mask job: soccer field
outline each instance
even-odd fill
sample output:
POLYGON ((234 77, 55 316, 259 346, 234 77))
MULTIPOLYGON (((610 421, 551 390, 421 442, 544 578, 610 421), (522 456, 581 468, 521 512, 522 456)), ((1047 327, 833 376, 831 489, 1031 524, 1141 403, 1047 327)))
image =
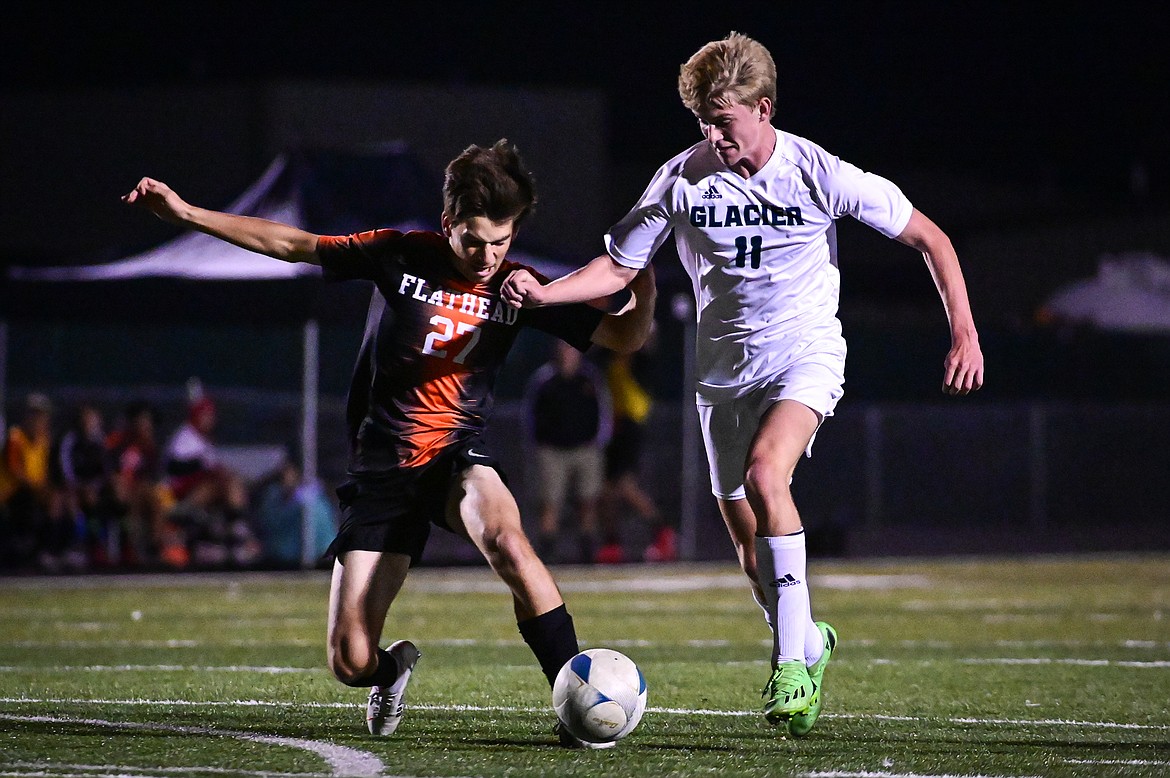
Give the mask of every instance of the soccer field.
POLYGON ((409 692, 407 716, 395 736, 378 740, 364 733, 364 694, 335 682, 324 668, 326 573, 0 579, 0 776, 480 776, 1031 776, 1170 775, 1170 555, 948 560, 811 561, 814 614, 836 626, 842 642, 826 676, 826 710, 814 732, 802 741, 779 737, 756 711, 766 674, 767 628, 733 564, 556 569, 584 647, 607 646, 623 651, 642 666, 649 688, 649 709, 637 730, 612 750, 580 752, 555 747, 548 687, 514 626, 509 597, 486 568, 416 570, 390 615, 385 641, 408 636, 424 651, 409 692))

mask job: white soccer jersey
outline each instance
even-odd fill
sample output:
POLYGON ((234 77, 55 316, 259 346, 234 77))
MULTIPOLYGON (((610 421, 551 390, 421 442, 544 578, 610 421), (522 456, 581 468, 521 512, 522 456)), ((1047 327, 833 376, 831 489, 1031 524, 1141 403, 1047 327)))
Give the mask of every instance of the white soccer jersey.
POLYGON ((636 206, 604 236, 607 251, 621 266, 643 268, 673 229, 681 262, 692 281, 696 301, 697 327, 698 402, 712 404, 740 397, 803 358, 828 359, 844 364, 845 345, 837 315, 840 277, 836 266, 834 220, 847 214, 891 237, 899 235, 909 220, 913 206, 893 183, 839 159, 809 140, 777 130, 776 148, 767 163, 746 181, 723 164, 709 143, 704 140, 662 165, 636 206))

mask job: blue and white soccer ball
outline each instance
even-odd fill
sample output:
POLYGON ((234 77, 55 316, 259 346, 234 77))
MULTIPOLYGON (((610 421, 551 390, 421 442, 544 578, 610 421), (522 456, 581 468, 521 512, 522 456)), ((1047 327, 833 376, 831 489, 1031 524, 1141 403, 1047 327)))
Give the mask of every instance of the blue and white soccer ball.
POLYGON ((642 718, 647 699, 647 686, 642 672, 632 660, 620 652, 604 648, 595 648, 580 652, 562 667, 553 686, 553 707, 562 725, 578 739, 594 743, 615 742, 632 732, 642 718))

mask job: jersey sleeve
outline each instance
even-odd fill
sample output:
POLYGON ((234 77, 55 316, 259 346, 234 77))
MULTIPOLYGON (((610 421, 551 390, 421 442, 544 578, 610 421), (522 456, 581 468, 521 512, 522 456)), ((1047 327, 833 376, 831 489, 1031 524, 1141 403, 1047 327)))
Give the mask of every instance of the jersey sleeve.
POLYGON ((620 265, 635 269, 644 268, 669 234, 672 224, 671 197, 676 174, 673 165, 669 164, 659 169, 641 197, 629 213, 610 229, 604 237, 606 251, 620 265))
POLYGON ((584 353, 592 343, 591 337, 606 313, 585 303, 576 304, 558 305, 536 308, 522 309, 522 323, 561 339, 584 353))
POLYGON ((909 200, 894 183, 876 174, 864 171, 852 164, 844 161, 820 148, 809 144, 812 148, 807 172, 820 199, 830 216, 835 219, 846 215, 851 216, 891 238, 900 234, 910 219, 913 208, 909 200))
POLYGON ((321 236, 318 241, 317 252, 325 279, 331 281, 358 280, 376 280, 381 266, 380 258, 392 250, 402 237, 402 233, 395 230, 381 229, 341 236, 321 236))

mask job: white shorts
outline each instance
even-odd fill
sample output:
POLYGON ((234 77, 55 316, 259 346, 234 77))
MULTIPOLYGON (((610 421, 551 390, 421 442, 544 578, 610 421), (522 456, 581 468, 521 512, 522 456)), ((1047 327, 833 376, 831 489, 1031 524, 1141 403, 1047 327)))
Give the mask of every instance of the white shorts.
MULTIPOLYGON (((821 421, 832 415, 837 403, 843 395, 843 369, 819 362, 805 362, 794 365, 764 384, 741 397, 724 403, 697 406, 709 466, 713 495, 726 501, 745 499, 744 479, 747 456, 763 415, 779 400, 793 400, 805 405, 817 413, 821 421)), ((816 434, 815 430, 806 449, 806 456, 810 456, 816 434)))

